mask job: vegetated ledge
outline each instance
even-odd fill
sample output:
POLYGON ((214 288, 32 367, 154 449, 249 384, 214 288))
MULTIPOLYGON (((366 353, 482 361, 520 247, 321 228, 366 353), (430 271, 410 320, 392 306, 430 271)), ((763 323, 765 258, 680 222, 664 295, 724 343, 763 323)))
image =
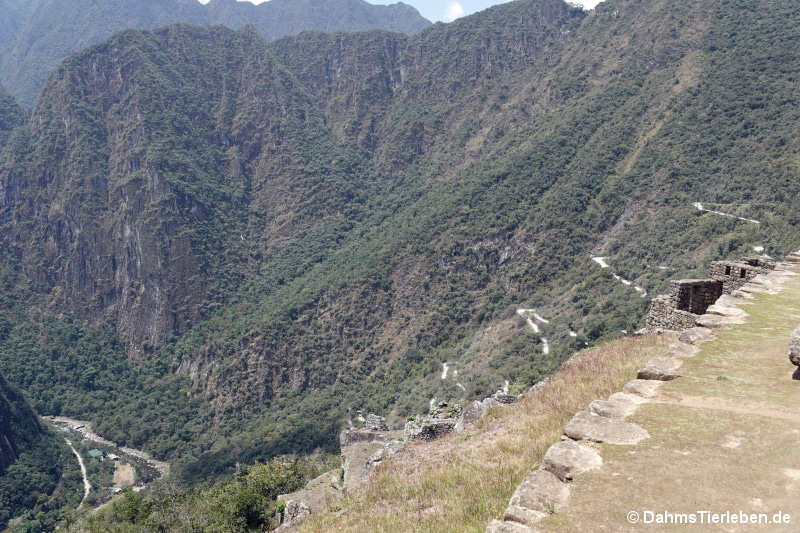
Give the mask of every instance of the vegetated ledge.
POLYGON ((299 531, 423 531, 430 533, 441 531, 484 531, 489 519, 501 517, 511 495, 526 474, 541 462, 548 447, 561 436, 564 426, 576 412, 581 410, 593 400, 620 390, 646 361, 666 348, 675 339, 670 335, 644 335, 619 339, 576 354, 553 375, 545 386, 535 388, 518 402, 501 409, 494 409, 471 430, 446 436, 438 440, 411 444, 378 466, 370 484, 349 494, 329 511, 312 515, 299 527, 299 531))

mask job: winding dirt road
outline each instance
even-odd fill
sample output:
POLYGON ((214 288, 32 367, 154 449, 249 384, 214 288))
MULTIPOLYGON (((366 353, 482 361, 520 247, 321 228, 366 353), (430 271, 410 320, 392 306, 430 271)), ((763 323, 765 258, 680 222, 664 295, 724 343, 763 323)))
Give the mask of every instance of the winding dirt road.
POLYGON ((83 480, 84 490, 84 494, 82 499, 78 507, 79 508, 82 506, 89 495, 92 487, 88 479, 87 472, 83 459, 79 453, 74 447, 70 440, 65 438, 65 441, 71 449, 78 461, 80 468, 83 480))
POLYGON ((56 416, 54 417, 46 417, 55 424, 67 426, 70 429, 79 433, 84 438, 102 445, 116 448, 125 454, 140 459, 159 472, 160 477, 167 475, 170 469, 170 465, 168 463, 156 460, 146 452, 140 450, 117 445, 117 444, 102 437, 92 431, 91 423, 65 417, 56 416))

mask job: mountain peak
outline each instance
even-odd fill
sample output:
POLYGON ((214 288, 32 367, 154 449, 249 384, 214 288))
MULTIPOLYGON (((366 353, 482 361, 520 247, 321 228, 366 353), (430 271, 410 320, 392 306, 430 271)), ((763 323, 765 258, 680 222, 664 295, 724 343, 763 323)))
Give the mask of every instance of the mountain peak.
POLYGON ((23 104, 31 105, 47 77, 65 57, 86 47, 100 42, 118 31, 131 28, 149 29, 181 22, 203 25, 224 25, 238 30, 251 23, 267 41, 306 30, 339 31, 356 31, 380 29, 410 34, 418 32, 432 24, 407 4, 373 5, 361 0, 273 0, 256 5, 234 0, 215 0, 205 5, 192 0, 109 0, 99 3, 92 0, 75 0, 68 2, 57 0, 36 0, 24 9, 20 6, 1 7, 5 19, 0 24, 0 80, 23 104))

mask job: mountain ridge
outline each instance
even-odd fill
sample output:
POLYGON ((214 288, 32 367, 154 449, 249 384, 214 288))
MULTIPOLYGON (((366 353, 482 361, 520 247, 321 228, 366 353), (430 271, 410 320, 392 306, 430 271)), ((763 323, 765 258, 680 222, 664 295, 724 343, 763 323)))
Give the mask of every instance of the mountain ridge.
POLYGON ((276 0, 256 6, 250 3, 216 0, 204 5, 192 0, 151 0, 133 3, 116 0, 99 4, 88 0, 66 3, 50 0, 41 0, 19 4, 13 0, 4 0, 0 5, 0 11, 7 15, 0 43, 0 63, 3 73, 0 80, 24 104, 30 106, 49 75, 65 57, 109 37, 115 32, 130 28, 148 29, 181 22, 202 25, 226 25, 238 30, 249 24, 254 26, 269 40, 311 29, 330 31, 346 31, 384 29, 413 34, 430 25, 414 8, 405 4, 373 5, 361 0, 276 0))
MULTIPOLYGON (((723 0, 688 2, 609 0, 589 14, 554 0, 516 1, 407 38, 383 32, 328 36, 313 32, 267 44, 251 31, 177 25, 153 31, 127 31, 66 61, 52 78, 31 117, 4 151, 0 182, 1 237, 33 289, 26 306, 58 325, 61 313, 75 319, 63 337, 98 340, 99 367, 124 366, 134 386, 116 383, 88 412, 70 396, 96 392, 97 383, 76 379, 58 393, 69 397, 68 414, 93 417, 97 427, 115 432, 114 440, 187 462, 174 470, 196 480, 280 453, 333 449, 348 407, 386 413, 393 424, 424 408, 432 396, 470 399, 492 392, 505 381, 519 391, 548 375, 571 353, 587 344, 637 329, 649 302, 620 278, 655 293, 673 273, 695 274, 706 260, 766 245, 772 254, 795 247, 797 139, 792 78, 799 65, 791 56, 794 14, 788 1, 744 9, 723 0), (195 411, 170 410, 147 394, 126 405, 133 390, 154 391, 156 382, 169 399, 191 397, 195 411), (695 210, 696 201, 725 204, 727 211, 763 221, 755 225, 695 210), (544 317, 549 349, 516 312, 531 308, 544 317), (459 370, 459 381, 440 379, 443 362, 459 370), (590 260, 601 254, 614 270, 590 260), (136 428, 126 429, 124 420, 140 420, 136 428), (766 83, 772 99, 759 96, 766 83)), ((52 415, 61 409, 47 384, 14 360, 56 352, 49 339, 35 350, 25 345, 26 319, 15 319, 16 335, 2 346, 1 368, 52 415)))

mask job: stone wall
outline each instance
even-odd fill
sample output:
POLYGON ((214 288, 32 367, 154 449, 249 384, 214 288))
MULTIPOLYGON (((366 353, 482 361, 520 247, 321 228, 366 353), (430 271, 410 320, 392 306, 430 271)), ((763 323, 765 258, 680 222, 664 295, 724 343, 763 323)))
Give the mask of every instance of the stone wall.
POLYGON ((675 309, 688 312, 697 315, 701 315, 705 313, 708 307, 714 304, 723 293, 723 283, 717 280, 711 279, 691 279, 687 280, 674 280, 670 282, 670 297, 673 303, 675 309))
POLYGON ((723 283, 723 293, 730 294, 760 274, 766 274, 775 268, 775 262, 768 258, 755 256, 757 257, 746 257, 739 261, 719 261, 711 263, 710 272, 710 277, 723 283))
POLYGON ((669 294, 657 296, 653 299, 645 328, 651 330, 659 329, 680 331, 696 326, 695 320, 701 315, 724 294, 730 294, 761 274, 766 274, 775 269, 776 265, 775 261, 765 256, 744 257, 741 261, 717 261, 710 264, 710 279, 688 279, 671 281, 669 294))
POLYGON ((647 328, 651 330, 659 329, 680 331, 694 327, 696 318, 705 313, 709 306, 715 303, 723 293, 723 282, 713 279, 688 279, 670 281, 670 294, 658 296, 653 299, 647 321, 647 328))
POLYGON ((666 295, 662 295, 653 299, 646 325, 648 330, 665 330, 682 331, 694 327, 697 316, 687 311, 680 310, 675 308, 672 297, 666 295))

